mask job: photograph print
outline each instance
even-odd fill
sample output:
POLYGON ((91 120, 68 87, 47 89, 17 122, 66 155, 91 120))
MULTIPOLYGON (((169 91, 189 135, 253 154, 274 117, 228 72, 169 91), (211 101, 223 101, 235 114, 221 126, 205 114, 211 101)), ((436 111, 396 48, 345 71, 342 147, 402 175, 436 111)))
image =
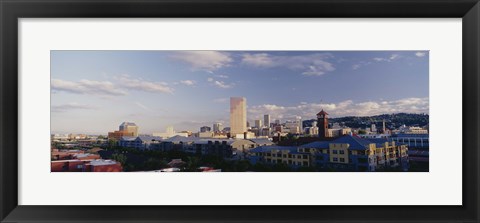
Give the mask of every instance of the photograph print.
POLYGON ((429 50, 401 51, 156 51, 137 51, 107 50, 93 51, 53 50, 51 54, 51 172, 154 172, 158 174, 175 174, 167 172, 429 172, 429 50))

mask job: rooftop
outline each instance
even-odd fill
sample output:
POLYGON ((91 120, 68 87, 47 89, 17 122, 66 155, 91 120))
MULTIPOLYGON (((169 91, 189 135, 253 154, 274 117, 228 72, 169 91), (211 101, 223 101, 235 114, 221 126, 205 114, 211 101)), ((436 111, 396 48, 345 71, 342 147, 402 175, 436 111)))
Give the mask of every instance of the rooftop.
POLYGON ((78 158, 82 158, 94 155, 95 154, 85 153, 82 153, 78 154, 74 154, 74 157, 78 158))
POLYGON ((181 142, 185 143, 204 144, 208 144, 209 141, 216 142, 216 141, 221 142, 227 142, 227 144, 231 144, 239 140, 234 139, 222 138, 207 138, 191 137, 177 136, 173 136, 173 137, 163 140, 163 141, 175 143, 179 143, 181 142))
POLYGON ((108 160, 99 159, 95 160, 91 160, 89 164, 94 166, 109 165, 113 165, 117 163, 117 162, 113 160, 108 160))
POLYGON ((293 146, 278 146, 274 145, 276 146, 260 146, 255 148, 249 151, 254 153, 257 152, 271 152, 273 150, 287 150, 291 152, 297 152, 297 147, 293 146))
POLYGON ((265 138, 258 138, 256 139, 248 139, 251 141, 257 144, 264 145, 271 145, 275 144, 271 141, 265 138))
POLYGON ((316 114, 318 115, 330 115, 322 109, 319 113, 316 114))
POLYGON ((400 134, 396 134, 391 137, 398 137, 419 138, 429 138, 429 134, 416 134, 402 133, 398 133, 400 134))
POLYGON ((365 139, 359 138, 358 136, 346 135, 332 141, 331 143, 342 143, 349 144, 349 149, 359 150, 363 150, 367 149, 368 145, 372 144, 372 142, 368 141, 365 139))
POLYGON ((137 137, 127 136, 122 136, 121 139, 123 141, 132 141, 136 140, 137 137))
POLYGON ((162 141, 162 138, 157 136, 149 136, 141 135, 143 136, 138 136, 139 139, 143 141, 162 141))
POLYGON ((329 147, 330 141, 317 141, 310 143, 299 146, 299 148, 311 148, 328 149, 329 147))
POLYGON ((124 122, 120 125, 123 126, 136 126, 136 124, 132 122, 124 122))
POLYGON ((197 138, 193 137, 188 137, 176 135, 177 136, 174 136, 170 138, 164 140, 164 141, 169 142, 175 143, 186 142, 192 142, 197 138))

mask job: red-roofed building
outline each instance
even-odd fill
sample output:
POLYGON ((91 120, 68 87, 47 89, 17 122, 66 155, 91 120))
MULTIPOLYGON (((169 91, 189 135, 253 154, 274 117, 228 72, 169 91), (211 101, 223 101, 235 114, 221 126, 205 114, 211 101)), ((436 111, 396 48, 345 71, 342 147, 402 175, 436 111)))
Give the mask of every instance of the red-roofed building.
POLYGON ((119 162, 111 160, 95 159, 87 160, 74 159, 70 160, 59 160, 51 161, 51 172, 122 172, 123 168, 119 162))

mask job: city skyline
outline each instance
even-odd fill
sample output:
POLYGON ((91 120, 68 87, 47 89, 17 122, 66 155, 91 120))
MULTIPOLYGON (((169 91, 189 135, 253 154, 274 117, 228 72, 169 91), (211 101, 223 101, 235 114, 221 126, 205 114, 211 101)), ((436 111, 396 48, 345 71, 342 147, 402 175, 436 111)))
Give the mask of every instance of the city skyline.
POLYGON ((328 110, 334 117, 349 116, 362 116, 401 112, 420 113, 428 113, 428 68, 429 58, 428 51, 51 51, 52 133, 79 133, 104 134, 124 121, 133 122, 140 126, 139 133, 163 132, 167 126, 174 126, 176 131, 186 130, 197 131, 202 126, 211 126, 215 123, 221 123, 223 127, 229 127, 229 97, 245 97, 247 101, 247 121, 263 120, 265 114, 270 115, 271 120, 286 119, 299 116, 303 119, 313 119, 318 111, 322 109, 328 110))

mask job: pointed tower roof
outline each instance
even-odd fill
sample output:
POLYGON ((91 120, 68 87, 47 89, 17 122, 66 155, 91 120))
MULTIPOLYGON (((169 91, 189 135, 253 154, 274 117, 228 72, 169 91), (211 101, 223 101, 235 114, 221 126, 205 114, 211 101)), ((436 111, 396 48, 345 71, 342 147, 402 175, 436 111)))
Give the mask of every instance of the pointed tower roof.
POLYGON ((317 115, 317 116, 320 115, 330 115, 322 109, 317 115))

